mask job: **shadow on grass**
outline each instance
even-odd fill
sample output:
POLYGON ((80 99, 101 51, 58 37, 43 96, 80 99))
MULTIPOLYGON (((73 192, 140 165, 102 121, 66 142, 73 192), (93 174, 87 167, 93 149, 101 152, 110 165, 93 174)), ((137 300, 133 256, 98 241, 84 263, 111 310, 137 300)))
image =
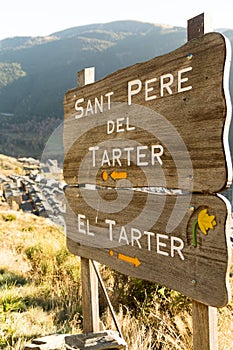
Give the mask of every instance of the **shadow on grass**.
POLYGON ((0 289, 1 287, 10 286, 22 286, 28 283, 28 280, 24 277, 23 276, 10 271, 6 269, 0 269, 0 289))

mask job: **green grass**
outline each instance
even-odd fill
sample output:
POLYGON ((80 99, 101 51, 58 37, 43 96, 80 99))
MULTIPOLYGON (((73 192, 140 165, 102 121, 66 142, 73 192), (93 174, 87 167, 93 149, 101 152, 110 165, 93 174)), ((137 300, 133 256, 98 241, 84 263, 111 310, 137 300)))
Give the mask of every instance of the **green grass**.
POLYGON ((14 214, 10 213, 11 214, 3 214, 2 217, 3 221, 9 222, 7 221, 12 221, 16 220, 16 216, 14 214))
POLYGON ((19 274, 17 274, 11 271, 9 271, 5 269, 0 269, 0 288, 2 288, 4 286, 10 286, 14 285, 15 286, 21 286, 27 283, 27 279, 23 276, 19 274))

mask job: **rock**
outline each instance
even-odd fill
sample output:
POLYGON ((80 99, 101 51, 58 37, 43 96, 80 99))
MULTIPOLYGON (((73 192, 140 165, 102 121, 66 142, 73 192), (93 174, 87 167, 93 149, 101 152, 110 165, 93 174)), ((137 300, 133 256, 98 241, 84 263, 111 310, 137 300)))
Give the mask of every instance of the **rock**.
POLYGON ((39 338, 34 339, 31 343, 32 344, 26 344, 26 347, 25 345, 24 350, 61 350, 65 349, 65 336, 66 338, 67 334, 54 334, 56 335, 51 335, 39 338))
POLYGON ((104 350, 110 349, 114 350, 119 349, 127 349, 127 345, 124 339, 120 337, 118 332, 107 330, 106 331, 95 333, 91 333, 74 335, 66 336, 65 339, 65 345, 67 350, 72 350, 76 349, 81 350, 85 349, 92 350, 104 350))
POLYGON ((122 349, 120 350, 127 349, 127 345, 124 339, 120 337, 118 332, 108 330, 96 333, 79 334, 75 335, 63 334, 57 334, 34 339, 31 343, 26 345, 23 350, 75 350, 73 349, 81 350, 85 349, 92 350, 104 350, 111 349, 113 350, 122 349))

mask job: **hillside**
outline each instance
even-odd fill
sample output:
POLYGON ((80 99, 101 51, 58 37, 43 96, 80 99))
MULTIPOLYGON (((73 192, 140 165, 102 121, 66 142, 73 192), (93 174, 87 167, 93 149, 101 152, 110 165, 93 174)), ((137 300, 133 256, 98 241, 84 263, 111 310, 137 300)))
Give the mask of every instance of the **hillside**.
MULTIPOLYGON (((96 66, 96 80, 97 80, 119 69, 151 58, 173 50, 182 45, 186 42, 186 28, 172 27, 132 21, 120 21, 104 24, 96 24, 72 28, 43 37, 19 37, 7 39, 0 41, 0 153, 17 156, 32 156, 40 158, 43 148, 48 137, 63 119, 63 98, 66 91, 77 84, 77 72, 85 67, 96 66)), ((226 34, 233 42, 233 30, 228 30, 226 34)))

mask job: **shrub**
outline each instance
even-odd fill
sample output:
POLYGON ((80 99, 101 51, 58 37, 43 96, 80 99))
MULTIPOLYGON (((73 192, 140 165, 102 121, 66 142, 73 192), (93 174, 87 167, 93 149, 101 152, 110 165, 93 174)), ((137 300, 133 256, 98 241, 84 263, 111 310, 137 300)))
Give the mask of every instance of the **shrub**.
POLYGON ((16 215, 14 214, 10 214, 12 213, 8 214, 4 215, 6 214, 2 214, 2 219, 6 222, 10 222, 16 220, 16 215))

